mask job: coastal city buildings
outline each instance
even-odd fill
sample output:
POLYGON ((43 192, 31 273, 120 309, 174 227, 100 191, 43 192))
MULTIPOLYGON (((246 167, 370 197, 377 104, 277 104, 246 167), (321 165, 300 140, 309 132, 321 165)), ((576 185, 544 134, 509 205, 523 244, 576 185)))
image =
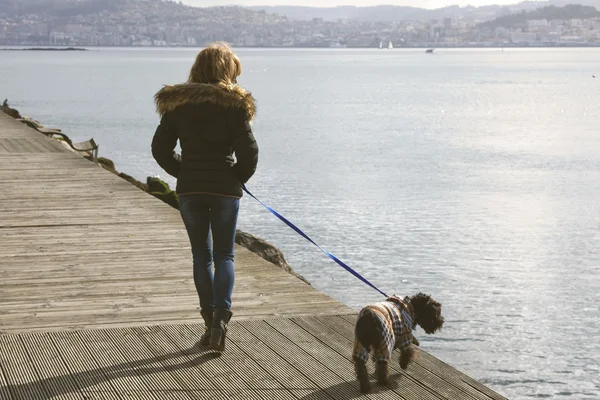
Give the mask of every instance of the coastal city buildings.
POLYGON ((193 8, 174 2, 158 0, 127 1, 116 7, 114 0, 104 9, 75 12, 29 12, 9 13, 0 11, 0 45, 101 46, 200 46, 215 40, 225 40, 238 47, 377 47, 382 43, 392 42, 394 47, 448 46, 600 46, 600 17, 593 15, 588 18, 575 18, 533 19, 511 24, 496 24, 472 18, 446 18, 423 20, 406 20, 375 22, 352 19, 326 20, 319 18, 308 20, 296 20, 280 15, 238 7, 193 8))

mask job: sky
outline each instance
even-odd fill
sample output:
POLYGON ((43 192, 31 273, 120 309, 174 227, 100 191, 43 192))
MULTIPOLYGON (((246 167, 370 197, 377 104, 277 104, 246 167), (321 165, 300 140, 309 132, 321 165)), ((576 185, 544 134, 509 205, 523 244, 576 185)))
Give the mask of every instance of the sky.
POLYGON ((197 6, 238 5, 297 5, 319 7, 333 7, 341 5, 370 6, 383 4, 390 5, 398 5, 411 6, 425 8, 437 8, 452 5, 457 5, 464 6, 469 5, 478 6, 494 4, 514 4, 520 2, 520 0, 320 0, 322 1, 314 0, 182 0, 185 4, 197 6))

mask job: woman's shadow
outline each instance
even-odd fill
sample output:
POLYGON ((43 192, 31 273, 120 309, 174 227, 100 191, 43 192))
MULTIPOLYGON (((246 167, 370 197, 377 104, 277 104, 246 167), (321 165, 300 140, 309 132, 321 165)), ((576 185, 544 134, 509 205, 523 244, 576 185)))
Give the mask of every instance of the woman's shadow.
POLYGON ((20 384, 8 384, 7 389, 14 399, 48 400, 59 397, 120 378, 129 377, 137 377, 156 373, 169 372, 196 367, 219 356, 217 353, 212 352, 195 344, 193 347, 162 355, 155 356, 140 360, 134 360, 81 372, 42 379, 32 382, 20 384), (181 358, 181 362, 173 361, 181 358), (165 361, 169 361, 169 365, 166 365, 165 361), (161 365, 152 365, 157 363, 161 365))

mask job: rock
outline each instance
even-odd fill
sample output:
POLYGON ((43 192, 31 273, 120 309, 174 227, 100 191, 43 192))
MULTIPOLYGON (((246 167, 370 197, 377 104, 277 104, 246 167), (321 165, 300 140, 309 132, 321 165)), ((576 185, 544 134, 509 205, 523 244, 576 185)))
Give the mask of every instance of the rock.
POLYGON ((122 173, 118 173, 118 176, 134 185, 135 186, 146 192, 148 192, 148 186, 137 180, 131 176, 125 173, 120 172, 122 173))
POLYGON ((19 112, 19 111, 15 109, 10 107, 8 103, 8 99, 5 99, 3 103, 0 107, 0 110, 7 114, 8 115, 16 119, 21 119, 22 117, 19 112))
POLYGON ((98 160, 97 159, 99 165, 100 165, 107 170, 108 170, 116 174, 118 174, 116 171, 115 165, 113 161, 104 157, 99 157, 98 160))
POLYGON ((308 284, 311 285, 304 277, 294 271, 285 259, 284 255, 278 248, 262 239, 256 237, 248 233, 238 230, 237 229, 235 242, 239 245, 244 247, 268 261, 274 264, 308 284))
POLYGON ((148 193, 156 197, 175 208, 179 210, 179 199, 177 193, 171 190, 168 184, 160 179, 156 177, 147 177, 147 181, 146 184, 148 193))
POLYGON ((171 192, 171 190, 168 184, 157 177, 147 177, 146 186, 147 184, 149 192, 167 193, 171 192))
POLYGON ((27 117, 24 117, 19 120, 23 123, 34 129, 39 131, 39 130, 44 128, 41 123, 31 118, 27 117))

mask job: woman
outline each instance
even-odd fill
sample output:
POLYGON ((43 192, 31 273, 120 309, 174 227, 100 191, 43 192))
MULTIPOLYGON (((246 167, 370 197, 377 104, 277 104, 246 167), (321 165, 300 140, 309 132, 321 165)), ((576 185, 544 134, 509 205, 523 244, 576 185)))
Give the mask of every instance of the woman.
POLYGON ((250 123, 255 114, 255 101, 249 92, 237 85, 237 79, 242 70, 240 61, 226 43, 216 43, 199 52, 187 83, 164 87, 154 97, 161 120, 152 142, 152 154, 162 168, 177 179, 177 191, 180 201, 180 210, 191 244, 193 259, 194 282, 199 296, 201 313, 206 325, 206 330, 199 342, 219 352, 224 350, 227 325, 231 317, 231 298, 234 281, 234 247, 240 199, 242 195, 242 184, 246 183, 255 172, 258 160, 258 147, 252 132, 250 123), (174 151, 178 140, 181 148, 181 157, 174 151), (213 259, 215 269, 213 277, 213 259))

